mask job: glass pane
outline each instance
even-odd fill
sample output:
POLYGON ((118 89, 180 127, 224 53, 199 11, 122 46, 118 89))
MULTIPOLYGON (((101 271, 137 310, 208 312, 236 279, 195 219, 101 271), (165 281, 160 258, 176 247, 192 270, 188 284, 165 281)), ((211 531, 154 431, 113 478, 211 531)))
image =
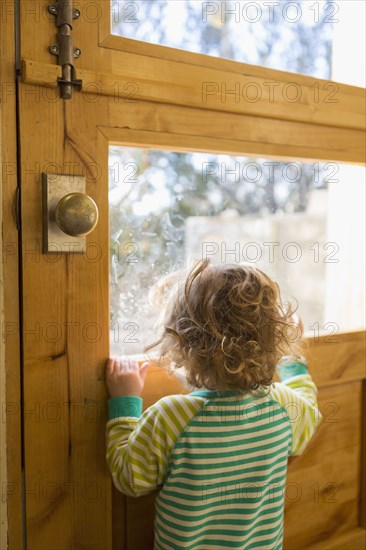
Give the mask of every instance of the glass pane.
POLYGON ((245 1, 206 2, 198 0, 111 0, 111 26, 113 34, 138 40, 234 60, 281 70, 305 74, 328 80, 331 76, 332 36, 334 24, 339 22, 340 3, 324 0, 313 2, 307 0, 267 2, 263 1, 250 2, 245 1))
POLYGON ((154 339, 153 326, 159 312, 148 304, 148 290, 161 276, 191 260, 209 257, 213 263, 249 263, 265 271, 279 283, 284 299, 298 304, 307 335, 315 337, 325 332, 335 339, 338 332, 364 327, 364 279, 365 221, 363 208, 365 193, 365 168, 332 163, 315 163, 284 162, 205 153, 179 153, 114 146, 110 148, 109 185, 111 256, 111 353, 141 353, 144 346, 154 339))

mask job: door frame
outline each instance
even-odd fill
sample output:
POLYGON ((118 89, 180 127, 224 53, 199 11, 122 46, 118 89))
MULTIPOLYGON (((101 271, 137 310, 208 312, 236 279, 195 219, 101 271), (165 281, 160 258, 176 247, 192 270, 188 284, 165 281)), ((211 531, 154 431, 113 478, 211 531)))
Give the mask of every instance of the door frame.
MULTIPOLYGON (((139 82, 140 87, 135 97, 139 102, 141 119, 145 117, 153 105, 158 115, 153 127, 138 135, 135 131, 100 127, 100 132, 113 143, 137 144, 142 142, 154 144, 158 148, 167 147, 168 140, 173 140, 176 150, 188 150, 184 144, 188 137, 192 150, 202 150, 234 152, 256 155, 259 150, 272 158, 314 159, 314 142, 307 148, 300 143, 291 150, 289 144, 294 134, 309 131, 308 140, 323 133, 317 144, 317 158, 364 164, 363 110, 359 108, 363 97, 362 89, 341 84, 339 102, 336 109, 330 110, 325 102, 320 101, 317 109, 310 114, 306 107, 284 104, 280 101, 259 106, 251 103, 238 105, 230 99, 223 105, 218 95, 210 105, 199 104, 207 117, 214 115, 218 119, 217 127, 229 125, 234 116, 242 116, 251 132, 260 124, 277 126, 280 122, 288 136, 286 151, 282 142, 269 145, 255 137, 244 145, 238 139, 230 140, 228 134, 221 139, 206 135, 204 145, 199 134, 173 135, 159 131, 159 117, 166 120, 168 111, 179 115, 183 107, 185 113, 193 115, 197 108, 201 91, 197 75, 194 86, 193 95, 187 94, 181 79, 182 92, 180 103, 171 95, 167 75, 172 70, 184 67, 191 72, 194 65, 206 66, 209 76, 220 82, 223 77, 235 84, 243 64, 227 60, 218 60, 205 56, 139 43, 111 35, 105 23, 107 19, 101 18, 98 43, 104 50, 106 72, 99 66, 94 71, 87 55, 84 69, 78 69, 78 75, 86 85, 97 81, 101 83, 101 95, 115 95, 106 76, 117 62, 128 66, 127 74, 117 73, 117 81, 124 85, 129 78, 139 82), (136 66, 136 56, 146 56, 156 75, 146 82, 136 66), (164 68, 162 80, 157 78, 159 67, 164 68), (164 59, 159 58, 164 49, 164 59), (106 53, 112 50, 113 56, 106 53)), ((15 207, 20 166, 17 153, 15 53, 14 12, 1 19, 1 43, 2 92, 8 100, 1 105, 1 158, 3 165, 10 170, 3 182, 2 210, 4 255, 2 266, 5 291, 2 295, 5 328, 10 331, 2 345, 1 352, 5 367, 1 372, 1 382, 6 381, 4 401, 8 407, 5 411, 6 426, 5 439, 1 440, 3 450, 5 440, 7 457, 7 471, 2 470, 1 475, 10 493, 1 507, 2 513, 7 508, 9 548, 21 548, 22 536, 19 526, 22 522, 22 440, 20 407, 22 392, 20 369, 21 362, 19 276, 18 263, 21 259, 15 207)), ((50 62, 50 56, 40 47, 30 56, 28 50, 22 64, 21 83, 54 88, 56 77, 60 75, 60 67, 50 62)), ((305 97, 309 97, 309 88, 315 80, 308 77, 246 65, 246 77, 258 83, 271 76, 275 80, 294 78, 304 92, 305 97)), ((118 102, 111 106, 111 118, 118 115, 118 102)), ((47 34, 54 34, 53 22, 49 21, 51 32, 47 34)), ((125 97, 123 91, 117 94, 117 99, 125 97)), ((27 0, 22 0, 21 7, 25 6, 27 0)), ((74 36, 78 35, 77 22, 74 36)))
POLYGON ((0 258, 0 314, 1 320, 0 365, 1 429, 0 442, 1 464, 0 473, 1 491, 0 514, 0 523, 1 529, 0 544, 1 548, 17 549, 23 546, 22 463, 21 399, 21 381, 20 368, 21 362, 19 272, 19 222, 17 211, 19 164, 18 166, 17 124, 16 29, 15 2, 4 2, 1 7, 0 29, 0 157, 2 174, 0 193, 0 219, 2 228, 0 258))

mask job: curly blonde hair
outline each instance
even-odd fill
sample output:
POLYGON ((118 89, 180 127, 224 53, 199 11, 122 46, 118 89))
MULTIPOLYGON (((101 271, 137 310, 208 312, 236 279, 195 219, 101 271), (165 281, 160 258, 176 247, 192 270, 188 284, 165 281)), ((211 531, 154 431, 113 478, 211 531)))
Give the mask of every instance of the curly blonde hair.
POLYGON ((153 289, 153 302, 162 308, 161 322, 162 334, 158 340, 145 348, 145 352, 160 345, 158 364, 163 365, 171 372, 182 367, 186 370, 187 381, 192 387, 219 390, 233 389, 248 393, 253 392, 262 386, 267 387, 272 383, 275 367, 281 357, 299 351, 297 329, 292 316, 296 309, 283 305, 279 285, 259 269, 246 265, 211 265, 208 260, 200 260, 191 271, 181 270, 172 273, 159 282, 153 289))

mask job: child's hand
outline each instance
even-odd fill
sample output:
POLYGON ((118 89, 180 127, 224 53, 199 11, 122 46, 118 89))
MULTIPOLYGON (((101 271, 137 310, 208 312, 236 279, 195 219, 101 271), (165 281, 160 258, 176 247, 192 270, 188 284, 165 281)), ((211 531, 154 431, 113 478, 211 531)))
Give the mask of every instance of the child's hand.
POLYGON ((130 359, 126 356, 121 358, 121 360, 117 360, 109 358, 106 365, 106 382, 110 397, 125 396, 140 396, 144 385, 149 365, 146 361, 140 368, 137 360, 130 359))

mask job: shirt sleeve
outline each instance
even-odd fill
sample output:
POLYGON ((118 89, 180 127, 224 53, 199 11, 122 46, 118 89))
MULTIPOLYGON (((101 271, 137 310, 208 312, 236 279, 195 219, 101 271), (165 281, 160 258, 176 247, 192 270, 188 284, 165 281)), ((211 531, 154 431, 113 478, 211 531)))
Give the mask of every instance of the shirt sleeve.
POLYGON ((116 488, 126 495, 133 496, 141 496, 151 492, 163 484, 164 477, 166 473, 171 450, 182 430, 196 411, 198 405, 194 405, 188 402, 185 396, 176 395, 164 397, 142 413, 142 399, 138 397, 126 396, 109 399, 108 404, 108 410, 109 420, 106 427, 106 442, 107 446, 106 459, 116 488))
POLYGON ((282 358, 280 362, 277 366, 280 382, 272 384, 271 393, 272 397, 284 407, 291 422, 293 438, 292 443, 291 456, 296 456, 302 453, 323 419, 318 407, 317 398, 317 388, 308 370, 306 360, 302 357, 291 357, 287 356, 282 358))

